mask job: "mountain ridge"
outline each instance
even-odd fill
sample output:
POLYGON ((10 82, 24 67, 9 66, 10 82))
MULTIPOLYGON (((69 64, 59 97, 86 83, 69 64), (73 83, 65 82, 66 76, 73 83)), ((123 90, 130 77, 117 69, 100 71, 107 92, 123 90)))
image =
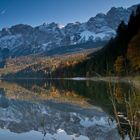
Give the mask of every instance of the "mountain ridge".
MULTIPOLYGON (((136 10, 137 5, 135 5, 125 9, 121 7, 117 8, 113 7, 105 14, 101 13, 97 14, 95 17, 91 17, 87 22, 81 23, 80 22, 70 23, 63 27, 58 24, 54 22, 47 24, 45 23, 39 26, 33 27, 29 25, 24 24, 20 24, 12 26, 9 28, 3 28, 0 32, 0 47, 1 49, 8 48, 11 56, 14 57, 18 56, 34 54, 41 53, 48 54, 49 51, 64 46, 68 46, 75 45, 75 48, 80 50, 82 48, 79 48, 77 44, 82 44, 88 42, 94 42, 93 48, 94 47, 98 47, 95 42, 104 42, 109 40, 110 38, 115 37, 116 33, 116 30, 121 21, 123 20, 127 23, 129 19, 131 12, 136 10)), ((86 46, 86 44, 84 48, 85 50, 86 46)))

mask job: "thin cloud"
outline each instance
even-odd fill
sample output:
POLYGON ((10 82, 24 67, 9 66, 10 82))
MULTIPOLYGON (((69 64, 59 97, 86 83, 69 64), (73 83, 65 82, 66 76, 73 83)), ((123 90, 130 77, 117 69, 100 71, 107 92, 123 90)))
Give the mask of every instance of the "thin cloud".
POLYGON ((0 15, 4 15, 6 13, 7 9, 2 10, 0 11, 0 15))

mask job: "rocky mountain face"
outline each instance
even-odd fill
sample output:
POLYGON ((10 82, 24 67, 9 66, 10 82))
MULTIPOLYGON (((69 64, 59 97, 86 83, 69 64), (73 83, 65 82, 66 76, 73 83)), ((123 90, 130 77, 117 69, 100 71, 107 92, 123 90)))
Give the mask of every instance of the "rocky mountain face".
MULTIPOLYGON (((80 44, 84 43, 88 41, 97 42, 108 41, 110 38, 115 36, 117 27, 123 19, 127 24, 129 17, 132 11, 136 9, 137 5, 136 5, 127 9, 121 8, 123 7, 116 8, 114 7, 109 10, 106 14, 100 13, 95 16, 96 17, 91 17, 87 22, 83 23, 77 22, 73 23, 69 23, 65 26, 64 27, 54 22, 49 24, 43 23, 45 24, 35 27, 34 27, 27 25, 21 24, 13 26, 10 28, 3 28, 0 32, 0 47, 1 49, 8 48, 11 56, 17 56, 33 54, 46 52, 59 47, 80 44)), ((93 47, 98 47, 95 45, 93 45, 93 47)))

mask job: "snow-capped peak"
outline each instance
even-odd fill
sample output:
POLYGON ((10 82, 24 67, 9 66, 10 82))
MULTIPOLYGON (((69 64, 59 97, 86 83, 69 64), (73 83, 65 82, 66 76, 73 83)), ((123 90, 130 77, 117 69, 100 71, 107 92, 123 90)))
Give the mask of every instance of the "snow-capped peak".
POLYGON ((61 29, 65 27, 66 26, 62 24, 58 24, 58 28, 61 29))
POLYGON ((66 25, 59 24, 54 22, 50 23, 45 23, 39 26, 35 27, 34 28, 28 25, 21 24, 13 26, 10 28, 3 28, 0 32, 0 48, 5 48, 3 47, 9 48, 10 51, 14 52, 15 55, 18 52, 22 53, 17 55, 27 55, 27 54, 49 50, 57 48, 63 46, 67 46, 85 42, 91 40, 94 42, 101 41, 108 41, 112 36, 113 38, 116 34, 116 29, 122 20, 123 20, 127 23, 129 19, 131 12, 137 8, 137 6, 133 6, 127 9, 121 7, 119 8, 111 8, 106 14, 102 13, 97 14, 95 17, 91 17, 87 22, 81 23, 77 21, 77 22, 73 23, 69 23, 66 25))

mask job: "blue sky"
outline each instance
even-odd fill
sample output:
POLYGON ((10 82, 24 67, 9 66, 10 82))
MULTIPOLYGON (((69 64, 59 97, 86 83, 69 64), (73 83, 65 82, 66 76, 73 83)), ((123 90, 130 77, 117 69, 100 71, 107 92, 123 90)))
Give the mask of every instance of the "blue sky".
POLYGON ((136 4, 140 3, 140 0, 0 0, 0 28, 7 27, 11 26, 12 25, 23 23, 24 24, 28 24, 34 26, 39 25, 45 22, 47 23, 54 22, 66 25, 65 24, 70 22, 81 21, 79 22, 87 21, 90 17, 94 16, 98 13, 101 12, 106 13, 112 6, 119 7, 121 6, 126 8, 134 4, 136 4))

